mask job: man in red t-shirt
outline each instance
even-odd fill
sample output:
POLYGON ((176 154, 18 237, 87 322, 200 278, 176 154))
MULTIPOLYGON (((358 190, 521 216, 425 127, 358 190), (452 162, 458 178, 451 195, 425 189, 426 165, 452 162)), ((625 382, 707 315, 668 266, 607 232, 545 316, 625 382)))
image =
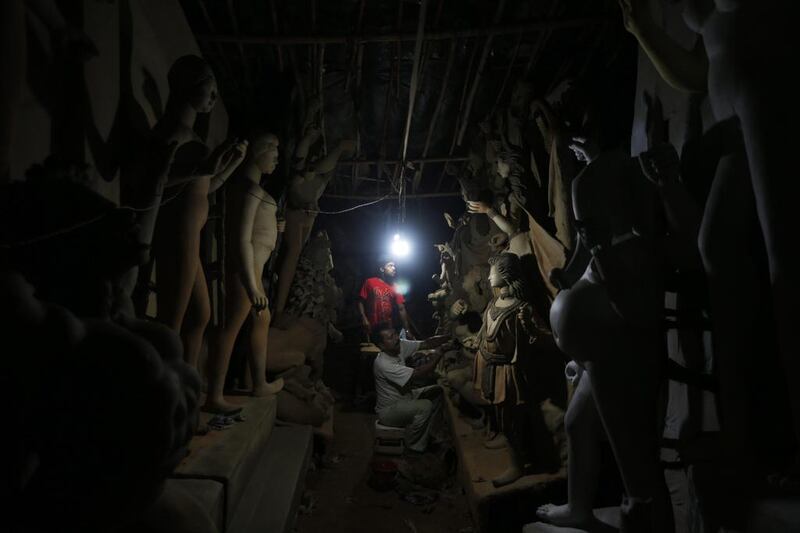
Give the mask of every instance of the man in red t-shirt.
POLYGON ((393 308, 396 304, 401 322, 410 338, 413 338, 412 333, 411 322, 406 310, 404 297, 395 291, 391 283, 396 274, 396 266, 394 262, 388 261, 379 267, 380 277, 369 277, 363 284, 360 291, 358 305, 362 320, 363 327, 368 337, 372 328, 380 324, 386 324, 393 325, 393 308))

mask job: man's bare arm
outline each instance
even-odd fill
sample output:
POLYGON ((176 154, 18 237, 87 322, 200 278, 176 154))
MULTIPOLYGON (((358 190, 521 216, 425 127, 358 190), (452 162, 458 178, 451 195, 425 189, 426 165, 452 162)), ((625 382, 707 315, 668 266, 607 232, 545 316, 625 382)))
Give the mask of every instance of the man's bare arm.
POLYGON ((413 378, 428 374, 434 371, 435 368, 442 357, 443 354, 440 350, 433 359, 429 362, 425 364, 415 368, 413 372, 412 377, 413 378))
POLYGON ((426 350, 436 348, 446 343, 451 338, 446 335, 437 335, 439 336, 434 336, 427 339, 422 342, 419 348, 421 350, 426 350))

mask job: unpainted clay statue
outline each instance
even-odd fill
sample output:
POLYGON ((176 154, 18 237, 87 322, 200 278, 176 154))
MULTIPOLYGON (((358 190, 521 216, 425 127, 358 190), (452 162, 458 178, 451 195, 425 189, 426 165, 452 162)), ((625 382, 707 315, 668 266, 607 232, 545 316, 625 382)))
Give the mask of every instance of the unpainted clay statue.
POLYGON ((287 202, 286 217, 285 249, 281 254, 275 305, 276 325, 282 325, 282 316, 287 304, 290 289, 301 252, 311 232, 319 207, 318 202, 325 190, 331 177, 331 173, 342 155, 355 149, 355 141, 343 140, 323 158, 309 164, 305 162, 309 147, 314 144, 321 132, 317 129, 312 127, 299 144, 297 150, 299 154, 296 174, 290 179, 286 193, 287 202))
MULTIPOLYGON (((507 215, 506 203, 501 204, 501 212, 497 211, 485 202, 475 201, 468 201, 468 212, 485 214, 505 233, 506 239, 497 238, 493 243, 497 246, 502 246, 503 251, 507 251, 521 257, 528 255, 535 257, 541 280, 548 292, 551 299, 556 295, 558 289, 549 282, 549 272, 555 268, 562 268, 566 260, 563 246, 535 221, 531 215, 525 212, 520 215, 527 217, 529 227, 528 231, 521 231, 518 224, 515 224, 514 219, 507 215)), ((513 201, 513 195, 508 197, 513 201)))
POLYGON ((284 371, 296 366, 306 364, 312 368, 314 379, 319 378, 322 372, 324 351, 327 345, 328 328, 319 321, 307 316, 292 318, 290 325, 285 329, 272 327, 269 334, 270 338, 267 370, 272 373, 284 371))
POLYGON ((519 257, 509 252, 490 258, 490 282, 497 296, 491 301, 484 314, 478 353, 475 359, 473 382, 485 401, 497 407, 500 428, 508 440, 512 458, 512 467, 491 482, 497 487, 512 483, 527 472, 556 471, 560 466, 552 438, 545 425, 539 405, 534 377, 534 359, 538 341, 545 343, 549 333, 538 328, 532 317, 532 310, 526 299, 526 291, 519 257), (531 435, 533 442, 529 442, 525 435, 531 435))
POLYGON ((440 273, 433 276, 433 280, 439 285, 439 289, 427 295, 428 300, 432 302, 446 298, 452 290, 452 279, 454 276, 454 261, 452 249, 447 243, 434 245, 440 253, 440 273))
POLYGON ((180 333, 184 344, 184 356, 189 364, 196 367, 205 329, 210 317, 210 304, 205 276, 200 259, 200 234, 207 220, 209 205, 208 196, 223 184, 241 162, 247 150, 247 142, 228 141, 208 155, 208 149, 193 129, 198 113, 210 113, 217 100, 217 84, 211 68, 202 58, 195 56, 182 56, 172 66, 168 75, 170 93, 164 116, 154 127, 153 133, 167 145, 177 142, 178 146, 166 186, 165 197, 156 227, 155 245, 157 289, 157 320, 180 333))
MULTIPOLYGON (((555 237, 562 243, 564 247, 571 250, 574 245, 573 241, 574 231, 572 218, 571 183, 578 171, 578 167, 568 148, 571 139, 567 132, 568 128, 562 119, 548 102, 544 100, 536 100, 531 105, 531 113, 537 125, 544 144, 544 153, 541 158, 547 160, 540 163, 541 167, 546 167, 548 179, 547 189, 548 199, 548 213, 553 219, 555 226, 555 237)), ((532 166, 539 162, 532 161, 532 166)))
POLYGON ((8 386, 3 388, 2 399, 16 406, 6 419, 18 430, 8 437, 4 482, 15 505, 4 519, 10 531, 113 531, 136 518, 159 496, 166 478, 187 454, 187 447, 197 423, 197 401, 201 386, 196 371, 182 361, 180 341, 176 334, 161 324, 124 317, 117 323, 105 318, 82 319, 63 307, 40 301, 34 294, 36 289, 14 272, 0 274, 0 333, 8 344, 4 373, 8 386), (146 428, 130 421, 138 419, 147 420, 146 428))
POLYGON ((574 181, 572 194, 579 236, 576 253, 564 272, 554 271, 553 278, 562 289, 551 306, 551 324, 559 347, 587 370, 567 411, 570 464, 569 493, 571 500, 565 505, 540 508, 539 517, 559 525, 585 527, 590 523, 597 469, 595 448, 589 449, 598 419, 595 408, 614 453, 625 489, 622 511, 623 528, 630 531, 672 531, 672 512, 660 464, 655 428, 663 340, 659 323, 663 305, 662 278, 668 257, 676 268, 691 264, 698 221, 687 193, 677 181, 678 156, 670 146, 637 161, 618 151, 600 152, 593 140, 580 138, 573 143, 573 149, 588 165, 574 181), (663 213, 668 227, 662 227, 659 214, 663 213), (595 403, 588 402, 590 389, 595 403))
POLYGON ((288 316, 295 317, 305 316, 315 319, 327 327, 328 334, 334 342, 341 342, 343 335, 335 326, 337 319, 337 308, 341 306, 342 292, 330 273, 334 267, 330 240, 326 231, 322 231, 309 241, 303 251, 291 289, 289 303, 285 311, 288 316))
MULTIPOLYGON (((776 0, 687 0, 684 4, 684 21, 701 37, 692 51, 683 50, 655 21, 647 2, 640 0, 620 0, 626 29, 634 35, 664 80, 681 91, 707 92, 717 124, 735 132, 725 155, 719 162, 704 216, 700 245, 709 281, 714 327, 715 356, 719 367, 722 426, 726 467, 732 471, 731 481, 747 480, 741 473, 751 470, 752 451, 747 449, 748 427, 746 396, 741 393, 747 373, 744 360, 763 345, 754 342, 753 317, 740 311, 757 308, 759 293, 755 246, 740 239, 749 232, 751 220, 757 221, 766 251, 777 342, 787 379, 800 373, 800 350, 794 333, 800 318, 800 282, 796 273, 800 271, 800 255, 793 250, 793 232, 786 229, 796 227, 795 203, 799 190, 797 180, 786 178, 796 166, 796 128, 800 118, 796 104, 796 83, 787 81, 787 67, 796 63, 798 3, 776 0), (741 304, 732 310, 728 296, 734 291, 741 304)), ((789 393, 796 439, 800 443, 800 394, 789 393)), ((796 459, 781 483, 800 483, 800 459, 796 459)))
POLYGON ((222 413, 234 411, 236 407, 224 401, 223 390, 230 358, 237 335, 249 315, 253 322, 250 332, 249 366, 253 385, 252 395, 259 396, 277 393, 283 385, 279 379, 272 383, 266 382, 266 365, 270 316, 266 292, 262 280, 262 272, 275 247, 278 234, 282 228, 276 217, 277 203, 261 185, 263 176, 272 174, 278 163, 278 139, 274 134, 266 133, 251 138, 246 159, 226 188, 227 214, 226 226, 228 243, 232 243, 230 253, 226 254, 225 315, 221 327, 215 329, 209 343, 208 380, 208 394, 204 410, 222 413))
POLYGON ((300 424, 306 424, 316 427, 321 426, 330 416, 330 412, 335 400, 330 392, 320 380, 315 381, 310 378, 311 368, 305 365, 293 368, 279 375, 279 379, 283 380, 285 384, 284 388, 277 394, 277 418, 284 422, 300 424))

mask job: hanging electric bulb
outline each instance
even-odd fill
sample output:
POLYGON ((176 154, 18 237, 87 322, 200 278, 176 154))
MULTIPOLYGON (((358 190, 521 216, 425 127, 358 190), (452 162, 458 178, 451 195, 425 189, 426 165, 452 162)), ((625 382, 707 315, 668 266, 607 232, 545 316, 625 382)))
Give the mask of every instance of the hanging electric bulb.
POLYGON ((400 258, 406 257, 410 254, 411 248, 410 242, 404 237, 399 233, 395 233, 392 240, 390 248, 393 256, 400 258))

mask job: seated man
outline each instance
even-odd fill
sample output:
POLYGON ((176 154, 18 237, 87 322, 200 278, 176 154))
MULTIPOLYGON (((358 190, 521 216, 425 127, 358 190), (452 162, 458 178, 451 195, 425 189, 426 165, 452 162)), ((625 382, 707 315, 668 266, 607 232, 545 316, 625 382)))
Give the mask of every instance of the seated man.
POLYGON ((427 447, 431 432, 441 410, 442 400, 442 389, 437 385, 411 389, 412 378, 432 373, 445 350, 443 346, 447 340, 448 336, 435 336, 423 341, 415 341, 400 339, 397 331, 388 324, 378 326, 372 330, 372 340, 381 350, 373 365, 377 398, 375 407, 380 424, 392 427, 406 427, 406 448, 414 452, 423 453, 427 447), (415 368, 406 365, 418 350, 430 349, 439 347, 435 357, 430 361, 415 368))

